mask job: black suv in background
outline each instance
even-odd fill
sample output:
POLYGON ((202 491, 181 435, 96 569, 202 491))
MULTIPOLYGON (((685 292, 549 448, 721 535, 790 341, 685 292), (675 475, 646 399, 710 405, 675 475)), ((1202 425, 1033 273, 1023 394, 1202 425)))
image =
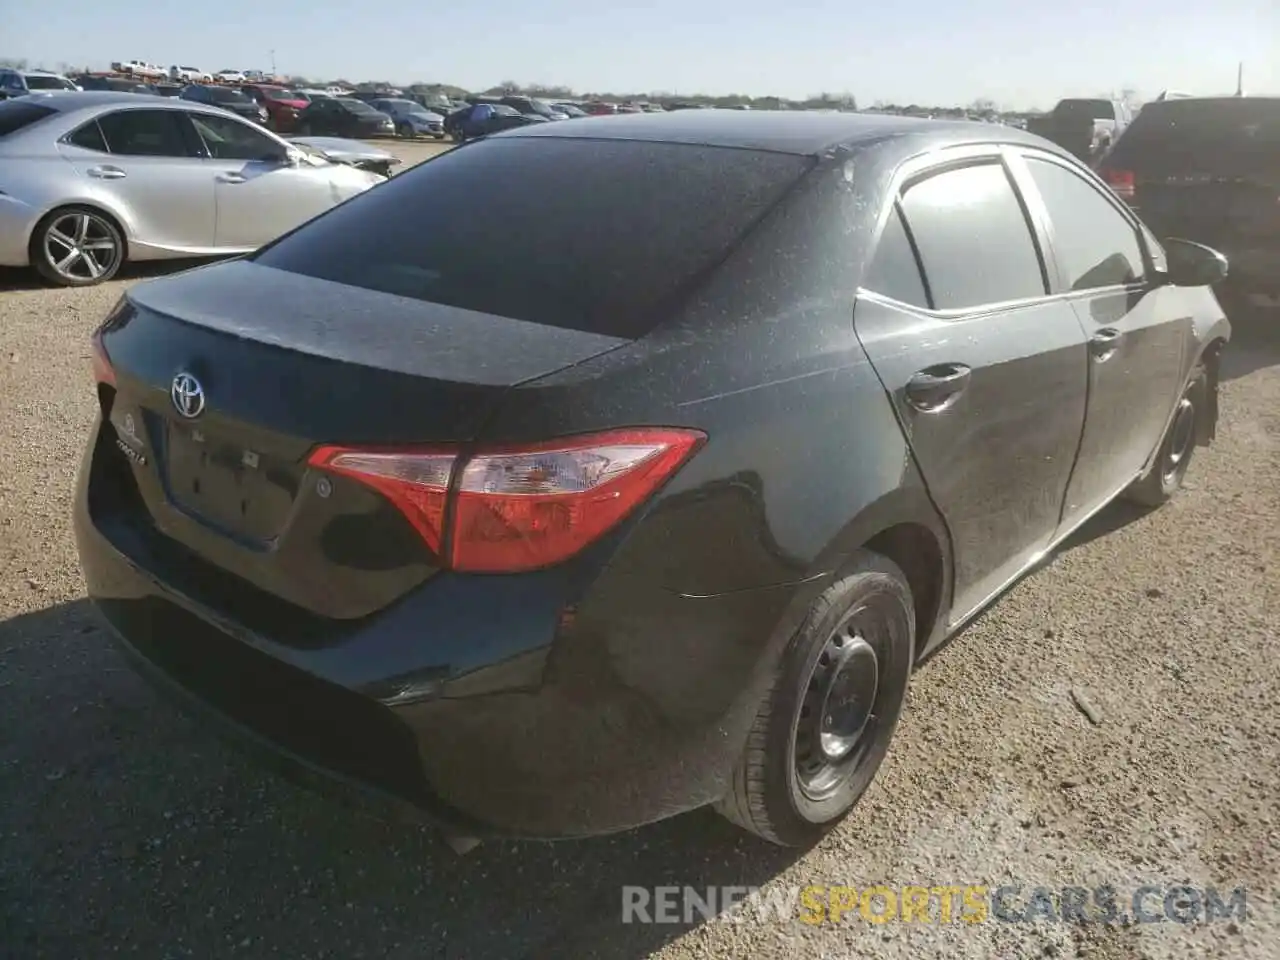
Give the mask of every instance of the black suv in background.
POLYGON ((242 92, 227 87, 193 84, 184 87, 179 95, 180 99, 218 107, 233 113, 250 122, 266 125, 268 120, 268 114, 264 107, 242 92))
POLYGON ((1236 291, 1280 294, 1280 97, 1199 97, 1163 100, 1147 104, 1101 163, 1099 172, 1117 194, 1137 210, 1158 237, 1177 236, 1209 245, 1227 255, 1230 263, 1229 285, 1236 291))

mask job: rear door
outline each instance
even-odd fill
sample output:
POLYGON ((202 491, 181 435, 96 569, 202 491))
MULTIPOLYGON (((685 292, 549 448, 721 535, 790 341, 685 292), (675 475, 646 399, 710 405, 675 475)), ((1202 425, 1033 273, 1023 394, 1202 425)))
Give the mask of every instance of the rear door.
POLYGON ((213 184, 201 165, 182 111, 123 108, 103 115, 75 130, 59 147, 81 176, 118 198, 122 213, 129 219, 131 245, 142 244, 167 249, 206 250, 214 245, 215 198, 213 184))
POLYGON ((203 162, 208 180, 214 184, 217 214, 214 243, 219 247, 229 249, 254 249, 335 205, 335 196, 327 168, 306 164, 295 167, 281 162, 283 147, 256 127, 235 118, 193 113, 189 115, 190 122, 206 147, 207 157, 203 162))
POLYGON ((1033 210, 1042 217, 1052 256, 1054 290, 1065 295, 1078 315, 1089 342, 1089 392, 1088 411, 1077 467, 1070 483, 1063 521, 1070 527, 1090 514, 1135 479, 1156 449, 1183 384, 1186 355, 1194 339, 1192 317, 1176 288, 1153 285, 1138 223, 1105 187, 1058 157, 1027 150, 1014 160, 1016 170, 1026 177, 1026 192, 1033 210))
POLYGON ((1083 331, 1070 303, 1048 296, 1047 275, 1040 253, 1041 244, 997 147, 963 153, 958 160, 907 171, 896 206, 890 210, 856 310, 856 331, 892 399, 932 498, 949 526, 955 557, 953 620, 960 619, 1000 589, 1050 544, 1057 530, 1064 496, 1086 414, 1087 364, 1083 331))

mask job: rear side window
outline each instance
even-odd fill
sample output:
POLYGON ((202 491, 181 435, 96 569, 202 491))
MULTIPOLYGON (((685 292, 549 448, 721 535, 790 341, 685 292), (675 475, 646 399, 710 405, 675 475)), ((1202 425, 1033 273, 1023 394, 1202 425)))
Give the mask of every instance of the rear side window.
POLYGON ((1046 289, 1040 260, 1026 215, 1003 165, 993 162, 953 169, 930 176, 911 185, 902 196, 902 209, 919 255, 936 309, 959 309, 1045 295, 1046 289))
POLYGON ((111 153, 128 156, 178 157, 189 156, 181 124, 181 116, 178 111, 160 110, 122 110, 99 117, 99 126, 111 153))
POLYGON ((94 120, 80 127, 66 138, 68 143, 86 149, 107 153, 106 142, 96 120, 94 120))
POLYGON ((1146 105, 1118 140, 1107 160, 1109 166, 1156 174, 1200 173, 1232 175, 1273 173, 1280 150, 1280 99, 1224 98, 1203 100, 1193 99, 1160 101, 1146 105))
POLYGON ((4 137, 54 114, 55 110, 20 99, 0 101, 0 137, 4 137))
POLYGON ((929 306, 927 293, 920 273, 918 264, 899 211, 896 204, 884 228, 863 286, 872 291, 906 304, 924 307, 929 306))
POLYGON ((1142 253, 1136 229, 1100 192, 1082 178, 1056 163, 1028 157, 1028 167, 1052 222, 1054 252, 1063 274, 1062 281, 1067 290, 1077 291, 1130 284, 1141 279, 1144 271, 1142 253))
POLYGON ((260 252, 255 259, 263 265, 348 285, 559 327, 633 338, 650 331, 675 298, 723 258, 732 246, 810 167, 809 157, 691 145, 549 138, 498 138, 462 147, 400 175, 332 211, 260 252))

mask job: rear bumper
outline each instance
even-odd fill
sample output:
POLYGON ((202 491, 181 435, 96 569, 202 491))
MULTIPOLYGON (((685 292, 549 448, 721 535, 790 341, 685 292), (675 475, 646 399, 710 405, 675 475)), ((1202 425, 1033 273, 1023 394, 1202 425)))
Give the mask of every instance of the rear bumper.
POLYGON ((742 591, 717 597, 687 598, 619 574, 557 570, 511 577, 465 577, 441 573, 388 609, 357 624, 337 646, 290 647, 247 631, 221 610, 212 610, 166 584, 164 568, 111 533, 111 524, 93 516, 90 507, 92 441, 81 469, 75 512, 75 531, 88 592, 117 634, 122 649, 152 679, 305 782, 385 812, 409 812, 463 833, 555 838, 615 832, 709 803, 722 794, 757 708, 767 678, 764 652, 793 592, 783 588, 742 591), (397 702, 394 692, 416 683, 417 699, 397 702))

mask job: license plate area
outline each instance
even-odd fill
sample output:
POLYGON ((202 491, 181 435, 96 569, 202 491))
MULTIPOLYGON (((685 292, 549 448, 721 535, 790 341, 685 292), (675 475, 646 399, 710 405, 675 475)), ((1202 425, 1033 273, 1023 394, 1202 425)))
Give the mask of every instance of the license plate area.
POLYGON ((175 504, 186 512, 240 537, 266 543, 278 537, 288 519, 297 491, 296 483, 286 468, 262 452, 211 434, 202 428, 169 422, 166 429, 166 476, 168 491, 175 504))

